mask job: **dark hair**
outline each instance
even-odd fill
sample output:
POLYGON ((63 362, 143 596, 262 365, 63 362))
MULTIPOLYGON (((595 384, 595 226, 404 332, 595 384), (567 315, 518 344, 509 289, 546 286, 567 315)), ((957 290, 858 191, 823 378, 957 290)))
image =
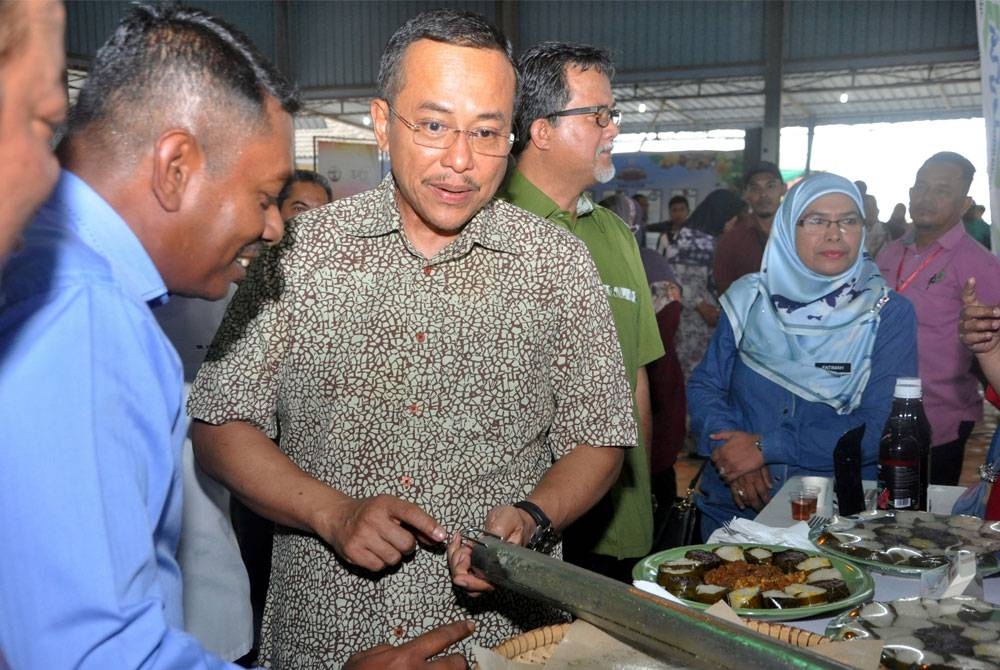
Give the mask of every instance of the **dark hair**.
POLYGON ((619 192, 600 201, 598 204, 612 211, 630 227, 643 225, 645 223, 642 219, 643 215, 640 207, 633 197, 631 197, 624 193, 619 192))
POLYGON ((472 12, 449 9, 436 9, 424 12, 406 22, 389 39, 381 57, 377 81, 379 97, 392 103, 403 86, 401 64, 408 47, 418 40, 426 39, 455 46, 496 50, 503 53, 517 76, 510 42, 502 32, 480 15, 472 12))
POLYGON ((171 122, 183 121, 175 117, 192 105, 231 112, 235 118, 224 121, 214 119, 211 127, 259 126, 265 119, 264 107, 267 96, 273 97, 287 113, 294 114, 299 108, 299 99, 294 88, 258 51, 246 35, 204 11, 179 4, 136 4, 96 55, 86 83, 70 115, 68 132, 70 136, 86 128, 94 127, 114 133, 114 144, 140 145, 162 129, 152 125, 167 116, 171 122))
POLYGON ((686 226, 709 234, 716 237, 721 234, 727 221, 747 210, 747 204, 743 199, 731 191, 724 189, 718 189, 709 193, 706 197, 694 210, 688 220, 686 226))
POLYGON ((936 153, 926 160, 921 167, 921 170, 929 164, 940 163, 944 163, 953 165, 959 168, 961 172, 961 178, 967 193, 972 181, 976 170, 973 164, 965 157, 955 152, 945 151, 936 153))
POLYGON ((0 65, 4 64, 11 55, 20 48, 27 35, 28 28, 26 19, 20 9, 22 2, 15 0, 0 0, 0 65))
POLYGON ((690 205, 688 200, 685 196, 681 195, 676 195, 671 197, 668 203, 668 209, 675 204, 684 204, 690 210, 690 205))
POLYGON ((276 202, 278 208, 281 208, 287 199, 294 184, 304 182, 313 183, 318 185, 325 191, 328 201, 332 201, 333 198, 332 187, 329 180, 324 176, 316 172, 309 170, 295 170, 292 174, 286 181, 278 195, 276 202))
POLYGON ((766 173, 774 177, 783 184, 784 179, 778 167, 775 163, 768 161, 761 161, 750 169, 744 172, 743 187, 745 190, 749 185, 752 178, 757 174, 766 173))
MULTIPOLYGON (((521 96, 515 116, 514 132, 516 136, 512 151, 516 155, 521 153, 530 140, 530 127, 535 120, 546 117, 563 109, 571 97, 566 74, 568 67, 575 67, 585 71, 591 68, 613 80, 614 66, 607 50, 587 45, 556 42, 542 42, 526 51, 518 58, 518 69, 521 79, 521 96)), ((558 117, 551 117, 553 125, 558 123, 558 117)))

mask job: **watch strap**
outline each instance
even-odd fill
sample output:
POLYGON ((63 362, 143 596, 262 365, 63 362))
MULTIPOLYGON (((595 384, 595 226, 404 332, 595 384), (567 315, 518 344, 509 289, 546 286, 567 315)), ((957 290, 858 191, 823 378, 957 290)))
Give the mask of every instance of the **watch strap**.
POLYGON ((527 549, 549 553, 559 541, 559 534, 549 518, 537 504, 525 500, 513 503, 513 507, 522 510, 532 518, 536 525, 535 531, 525 545, 527 549))
POLYGON ((523 510, 532 518, 536 525, 536 531, 551 527, 551 520, 538 505, 530 501, 523 500, 518 502, 513 503, 513 507, 523 510))

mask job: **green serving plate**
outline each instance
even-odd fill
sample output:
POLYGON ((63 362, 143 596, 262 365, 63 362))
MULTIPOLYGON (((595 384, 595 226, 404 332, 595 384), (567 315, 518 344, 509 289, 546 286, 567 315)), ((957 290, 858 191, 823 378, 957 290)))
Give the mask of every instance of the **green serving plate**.
MULTIPOLYGON (((870 575, 859 567, 848 561, 835 556, 827 556, 833 565, 841 574, 848 587, 849 593, 848 597, 835 602, 795 608, 777 609, 762 609, 742 608, 733 610, 739 615, 760 620, 791 620, 809 618, 843 610, 867 601, 873 596, 874 584, 870 575)), ((633 579, 655 582, 659 566, 663 562, 684 558, 685 553, 691 550, 704 550, 711 551, 723 545, 715 544, 701 544, 674 548, 655 553, 639 561, 633 569, 633 579)), ((774 552, 790 549, 786 546, 754 544, 739 544, 743 548, 763 547, 774 552)), ((699 610, 706 610, 710 605, 684 599, 680 599, 686 606, 699 610)), ((824 555, 819 552, 802 551, 810 556, 824 555)))

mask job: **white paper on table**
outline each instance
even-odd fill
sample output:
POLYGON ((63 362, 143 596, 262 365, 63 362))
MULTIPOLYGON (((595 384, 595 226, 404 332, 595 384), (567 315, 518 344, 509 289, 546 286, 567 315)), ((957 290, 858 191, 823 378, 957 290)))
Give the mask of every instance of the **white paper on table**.
POLYGON ((481 670, 524 670, 537 669, 539 665, 533 664, 521 663, 516 661, 510 660, 491 650, 474 644, 471 649, 480 669, 481 670))
POLYGON ((810 551, 815 551, 815 547, 808 537, 809 528, 806 522, 801 521, 787 528, 776 528, 746 519, 737 517, 730 522, 728 531, 721 527, 714 531, 707 541, 711 544, 718 543, 726 543, 730 544, 743 543, 764 544, 785 546, 810 551))
POLYGON ((681 670, 688 666, 676 666, 666 662, 653 659, 587 622, 577 620, 571 625, 564 638, 544 666, 549 670, 675 670, 681 670))
MULTIPOLYGON (((587 622, 579 620, 573 622, 543 667, 552 670, 683 670, 687 666, 677 666, 651 658, 587 622)), ((493 651, 473 645, 473 651, 481 670, 526 670, 540 667, 535 664, 526 664, 506 659, 493 651)))

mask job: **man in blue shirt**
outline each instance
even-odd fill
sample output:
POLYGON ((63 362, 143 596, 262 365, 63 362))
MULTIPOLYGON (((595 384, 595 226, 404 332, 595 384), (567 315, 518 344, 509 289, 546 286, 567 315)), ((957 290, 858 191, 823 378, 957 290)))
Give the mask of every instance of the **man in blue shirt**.
MULTIPOLYGON (((214 299, 225 296, 231 283, 240 281, 262 245, 276 242, 284 232, 275 199, 292 169, 292 114, 299 106, 293 88, 256 51, 246 37, 203 12, 189 8, 137 6, 98 53, 60 149, 63 169, 55 191, 27 230, 24 249, 11 257, 0 287, 0 420, 4 434, 0 467, 0 668, 235 668, 208 653, 182 629, 181 580, 175 557, 181 517, 180 449, 184 436, 181 366, 177 354, 157 324, 151 311, 172 293, 214 299)), ((416 665, 471 630, 461 621, 396 652, 376 650, 352 661, 354 667, 386 667, 390 655, 416 665)))

